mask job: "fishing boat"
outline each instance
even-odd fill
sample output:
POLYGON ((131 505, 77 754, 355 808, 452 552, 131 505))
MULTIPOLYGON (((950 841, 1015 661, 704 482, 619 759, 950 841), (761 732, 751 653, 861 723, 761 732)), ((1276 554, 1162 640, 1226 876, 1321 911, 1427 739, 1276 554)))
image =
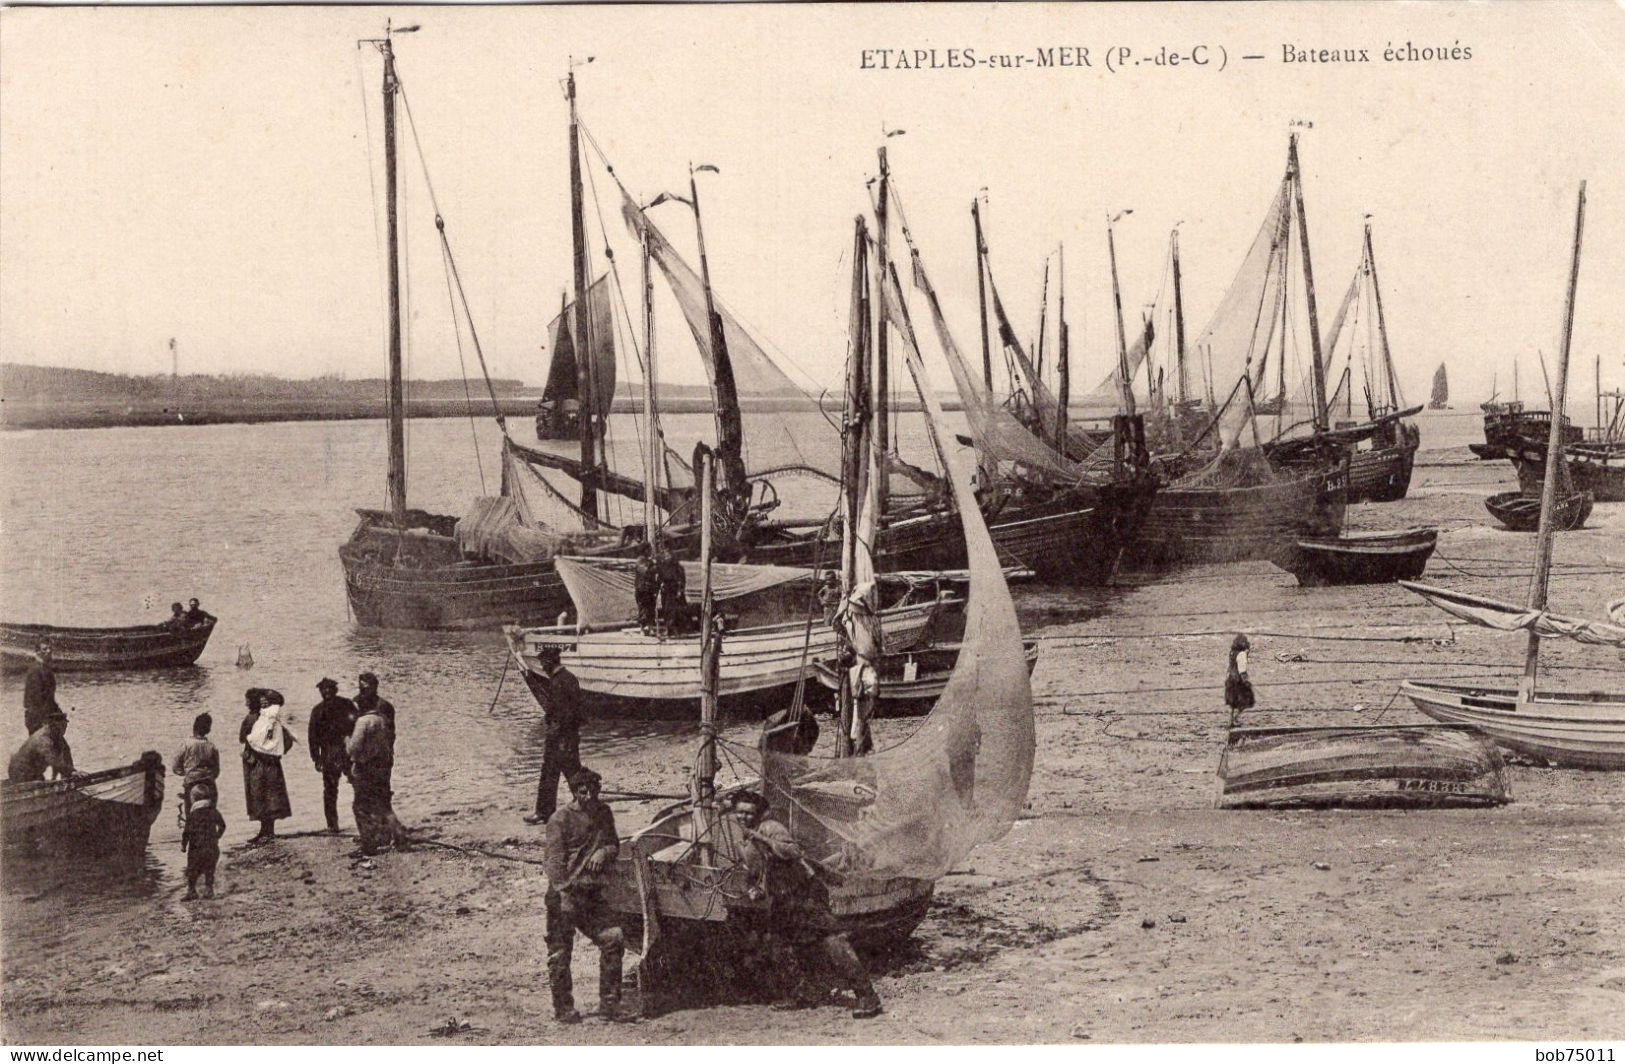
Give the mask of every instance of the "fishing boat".
POLYGON ((1505 451, 1502 447, 1486 443, 1468 443, 1468 450, 1478 458, 1485 460, 1493 460, 1505 457, 1505 451))
POLYGON ((51 643, 53 668, 57 672, 136 670, 192 666, 204 650, 218 621, 212 617, 195 626, 179 627, 163 624, 120 627, 66 627, 32 624, 0 623, 0 672, 26 672, 35 662, 35 652, 41 642, 51 643))
POLYGON ((1264 727, 1231 729, 1219 764, 1218 808, 1316 807, 1432 807, 1496 805, 1510 802, 1510 787, 1502 757, 1496 747, 1470 726, 1378 724, 1319 727, 1264 727))
MULTIPOLYGON (((583 380, 573 338, 573 313, 567 294, 562 296, 560 313, 549 326, 551 358, 548 375, 535 417, 538 440, 578 441, 582 436, 583 380)), ((587 384, 595 406, 588 416, 602 422, 610 413, 615 388, 616 362, 614 345, 601 340, 591 346, 592 368, 587 384)), ((613 337, 614 328, 607 289, 589 300, 590 310, 597 319, 593 323, 593 337, 613 337)), ((597 283, 607 288, 607 277, 597 283)))
POLYGON ((1303 587, 1388 583, 1421 576, 1435 548, 1438 534, 1437 528, 1413 528, 1408 530, 1353 533, 1321 538, 1300 538, 1293 543, 1291 550, 1272 560, 1280 567, 1294 574, 1303 587))
MULTIPOLYGON (((1590 444, 1582 442, 1568 445, 1564 450, 1562 460, 1567 480, 1575 492, 1589 494, 1597 502, 1625 502, 1625 447, 1607 444, 1590 444)), ((1520 490, 1528 496, 1539 497, 1547 465, 1543 446, 1526 440, 1521 440, 1506 452, 1517 472, 1520 490)))
POLYGON ((1310 471, 1301 475, 1277 472, 1260 450, 1222 452, 1206 470, 1176 479, 1157 492, 1140 535, 1128 553, 1139 565, 1156 567, 1182 563, 1213 563, 1272 558, 1285 546, 1305 537, 1334 537, 1341 534, 1346 507, 1345 478, 1339 473, 1310 471))
MULTIPOLYGON (((1509 530, 1523 532, 1538 532, 1543 512, 1542 496, 1521 491, 1496 493, 1485 500, 1486 509, 1509 530)), ((1583 527, 1592 512, 1594 497, 1588 492, 1571 492, 1554 496, 1551 506, 1553 531, 1572 531, 1583 527)))
MULTIPOLYGON (((614 474, 604 463, 604 417, 580 418, 582 459, 574 464, 515 442, 499 412, 466 298, 453 303, 471 337, 503 439, 500 494, 478 498, 462 518, 408 508, 402 356, 401 247, 397 207, 396 103, 404 93, 396 68, 392 37, 417 28, 394 28, 383 38, 369 41, 383 56, 384 186, 387 220, 388 352, 386 509, 358 508, 359 524, 339 550, 350 613, 364 627, 420 629, 491 629, 506 624, 554 621, 569 602, 551 563, 555 553, 631 556, 639 546, 635 538, 602 519, 601 495, 619 493, 642 499, 643 481, 614 474), (563 467, 581 482, 580 503, 569 501, 540 471, 563 467)), ((614 362, 614 331, 607 279, 589 284, 574 73, 565 82, 570 111, 571 197, 575 274, 574 298, 553 323, 555 357, 565 347, 575 354, 581 395, 599 396, 598 366, 614 362)), ((463 293, 444 219, 437 209, 435 221, 450 292, 463 293)), ((659 501, 674 507, 683 501, 670 492, 659 501)), ((586 404, 589 412, 603 405, 596 400, 586 404)))
POLYGON ((1428 409, 1433 410, 1442 410, 1449 409, 1448 402, 1449 393, 1447 372, 1445 365, 1441 362, 1434 375, 1432 382, 1431 394, 1428 409))
MULTIPOLYGON (((990 536, 968 485, 950 477, 969 557, 970 589, 965 640, 944 692, 924 723, 899 743, 859 756, 853 739, 860 721, 850 685, 842 684, 836 757, 815 757, 728 744, 717 732, 716 687, 707 682, 691 799, 627 838, 605 880, 605 896, 642 955, 637 974, 645 1013, 658 1010, 679 979, 716 983, 713 960, 757 939, 772 913, 772 899, 757 885, 742 824, 715 782, 724 746, 732 759, 751 758, 761 769, 754 781, 768 802, 768 815, 784 824, 804 855, 829 886, 830 909, 839 927, 861 948, 895 943, 909 935, 925 916, 935 882, 979 846, 1006 833, 1025 803, 1035 744, 1030 690, 1015 613, 990 536)), ((842 589, 862 596, 863 576, 873 565, 865 536, 877 515, 872 489, 843 477, 842 589)), ((845 418, 850 473, 875 460, 862 406, 845 418)), ((904 353, 935 435, 943 416, 915 351, 904 353)), ((873 651, 859 622, 846 629, 860 660, 873 651)), ((866 356, 869 344, 855 332, 849 358, 848 399, 854 399, 850 363, 866 356)), ((863 220, 859 218, 853 273, 867 270, 863 220)))
MULTIPOLYGON (((1541 638, 1566 638, 1585 644, 1625 648, 1625 626, 1608 622, 1593 622, 1555 614, 1548 609, 1548 591, 1554 534, 1559 516, 1557 506, 1563 444, 1555 434, 1549 439, 1533 574, 1527 599, 1522 605, 1409 582, 1402 585, 1453 616, 1494 630, 1527 632, 1523 674, 1517 688, 1407 680, 1400 689, 1422 712, 1439 721, 1471 724, 1508 749, 1562 767, 1625 769, 1625 692, 1557 692, 1538 688, 1541 638)), ((1573 252, 1553 399, 1554 409, 1560 416, 1564 410, 1585 210, 1585 185, 1582 181, 1578 197, 1573 252)), ((1609 615, 1617 622, 1625 611, 1615 614, 1612 602, 1609 615)))
POLYGON ((34 855, 110 861, 140 855, 147 847, 149 832, 163 805, 165 768, 161 756, 150 751, 130 765, 55 780, 24 783, 0 782, 0 813, 6 858, 34 855))
MULTIPOLYGON (((933 643, 912 650, 882 654, 876 664, 877 686, 875 718, 911 717, 923 715, 933 707, 945 688, 961 649, 959 643, 933 643)), ((816 696, 820 705, 834 702, 842 681, 842 670, 835 659, 814 661, 814 676, 823 694, 816 696)), ((1030 675, 1038 659, 1038 644, 1031 640, 1024 642, 1024 655, 1030 675)), ((813 702, 815 694, 809 692, 808 701, 813 702)))

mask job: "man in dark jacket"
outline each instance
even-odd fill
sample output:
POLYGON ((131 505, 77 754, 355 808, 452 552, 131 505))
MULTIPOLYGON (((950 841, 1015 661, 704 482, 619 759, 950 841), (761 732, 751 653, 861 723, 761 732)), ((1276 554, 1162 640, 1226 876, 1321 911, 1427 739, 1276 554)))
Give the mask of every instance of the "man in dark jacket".
POLYGON ((51 715, 61 712, 56 700, 56 677, 51 665, 52 651, 49 642, 41 641, 36 650, 36 660, 26 675, 24 689, 25 724, 27 733, 31 735, 41 727, 51 715))
POLYGON ((214 620, 214 616, 201 609, 199 600, 195 597, 188 600, 188 609, 185 615, 185 622, 188 627, 198 627, 214 620))
POLYGON ((557 646, 544 646, 539 654, 544 680, 532 686, 543 708, 545 733, 543 759, 534 812, 523 819, 529 824, 546 824, 557 806, 557 790, 561 775, 567 779, 580 767, 579 740, 582 717, 579 680, 561 664, 561 652, 557 646))
POLYGON ((686 586, 686 576, 679 560, 669 551, 657 551, 655 564, 658 593, 658 612, 669 633, 682 634, 690 628, 690 610, 685 596, 686 586))
POLYGON ((600 1018, 617 1021, 630 1018, 619 1009, 624 937, 603 897, 603 874, 618 853, 618 835, 612 812, 599 798, 600 777, 590 769, 578 767, 568 777, 573 800, 548 821, 546 840, 546 870, 548 885, 545 897, 548 977, 555 1017, 561 1023, 577 1023, 582 1018, 574 1006, 571 967, 575 931, 579 930, 600 948, 600 1018))
POLYGON ((657 604, 659 592, 659 578, 653 549, 647 542, 641 549, 635 573, 634 592, 639 624, 646 633, 655 633, 657 621, 657 604))
POLYGON ((317 685, 322 700, 310 711, 307 735, 307 745, 315 768, 323 777, 323 806, 328 831, 339 832, 338 803, 339 780, 347 773, 349 765, 345 745, 359 713, 355 703, 338 695, 338 683, 330 678, 322 678, 317 685))
MULTIPOLYGON (((377 675, 367 670, 358 676, 358 692, 354 701, 359 719, 369 713, 378 715, 383 724, 382 736, 388 747, 388 757, 380 769, 381 776, 372 782, 383 805, 378 811, 386 828, 386 842, 391 840, 398 851, 410 849, 408 833, 394 812, 392 779, 397 729, 396 709, 390 701, 379 696, 378 691, 379 681, 377 675)), ((352 787, 360 785, 352 764, 352 787)), ((346 746, 354 762, 353 744, 347 742, 346 746)))

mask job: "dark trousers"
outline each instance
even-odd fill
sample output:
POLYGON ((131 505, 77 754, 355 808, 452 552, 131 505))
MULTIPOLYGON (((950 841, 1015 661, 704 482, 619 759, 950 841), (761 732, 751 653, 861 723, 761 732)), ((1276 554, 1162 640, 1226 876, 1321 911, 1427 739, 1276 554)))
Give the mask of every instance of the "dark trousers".
POLYGON ((574 898, 571 910, 566 913, 559 893, 551 889, 545 892, 547 963, 549 983, 555 1014, 574 1007, 571 966, 575 933, 579 930, 598 947, 600 964, 599 995, 600 1009, 619 1004, 625 939, 621 928, 614 923, 614 915, 599 899, 590 896, 574 898))
POLYGON ((188 843, 186 877, 189 889, 195 889, 200 878, 208 887, 213 888, 215 872, 219 856, 219 849, 217 840, 194 839, 188 843))
POLYGON ((546 741, 535 807, 535 815, 544 820, 549 819, 557 807, 557 794, 560 777, 568 775, 580 767, 578 737, 571 736, 557 739, 551 738, 546 741))
POLYGON ((352 807, 358 829, 360 850, 371 855, 395 840, 391 822, 393 816, 390 803, 390 791, 387 777, 379 773, 372 773, 352 769, 353 801, 352 807))
POLYGON ((845 934, 833 933, 820 935, 811 932, 788 938, 775 936, 774 948, 771 953, 793 997, 804 999, 816 999, 817 995, 808 970, 826 969, 838 985, 853 992, 859 1005, 878 1001, 878 996, 866 968, 845 934))
POLYGON ((339 829, 338 807, 339 781, 344 778, 344 772, 341 768, 323 766, 321 770, 323 785, 323 810, 328 828, 335 831, 339 829))

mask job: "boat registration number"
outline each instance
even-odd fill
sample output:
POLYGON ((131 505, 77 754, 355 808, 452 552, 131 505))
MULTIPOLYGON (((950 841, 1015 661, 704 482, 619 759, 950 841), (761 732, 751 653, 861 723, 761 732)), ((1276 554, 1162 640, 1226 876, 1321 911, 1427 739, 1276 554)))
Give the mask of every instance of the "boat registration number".
POLYGON ((1412 779, 1400 779, 1396 781, 1396 789, 1402 791, 1438 793, 1468 793, 1470 789, 1468 784, 1460 781, 1449 781, 1430 779, 1412 779))

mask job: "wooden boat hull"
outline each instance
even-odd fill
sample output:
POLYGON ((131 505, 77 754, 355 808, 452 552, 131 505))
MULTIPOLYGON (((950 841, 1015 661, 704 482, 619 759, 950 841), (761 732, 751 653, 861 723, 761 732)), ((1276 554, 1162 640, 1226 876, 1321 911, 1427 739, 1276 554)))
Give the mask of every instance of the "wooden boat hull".
POLYGON ((1407 494, 1413 471, 1415 454, 1419 445, 1419 436, 1413 428, 1411 435, 1402 443, 1365 450, 1357 449, 1350 456, 1348 478, 1348 501, 1352 503, 1365 501, 1374 502, 1388 502, 1403 499, 1407 494))
POLYGON ((163 805, 165 769, 160 755, 149 753, 132 765, 57 781, 26 783, 0 782, 0 821, 7 855, 33 855, 111 860, 139 854, 146 849, 150 830, 163 805))
POLYGON ((1301 806, 1359 806, 1397 807, 1505 804, 1511 797, 1503 760, 1493 745, 1471 728, 1437 725, 1359 725, 1297 728, 1232 728, 1219 764, 1219 808, 1301 806))
POLYGON ((1229 488, 1162 488, 1153 498, 1141 534, 1127 553, 1137 564, 1157 566, 1180 563, 1208 563, 1270 558, 1278 554, 1282 546, 1304 536, 1334 536, 1341 533, 1346 506, 1346 493, 1341 481, 1314 474, 1251 487, 1229 488))
MULTIPOLYGON (((931 710, 945 687, 959 653, 958 646, 938 646, 883 655, 878 665, 879 678, 875 714, 877 719, 922 716, 931 710), (915 672, 909 677, 909 663, 914 665, 915 672)), ((807 702, 821 706, 832 705, 840 684, 840 670, 833 659, 824 659, 813 662, 815 683, 807 688, 807 702)), ((1029 676, 1035 667, 1038 657, 1038 643, 1026 640, 1024 650, 1029 676)))
MULTIPOLYGON (((1589 492, 1597 502, 1625 502, 1625 452, 1570 446, 1563 456, 1570 482, 1575 492, 1589 492)), ((1525 446, 1510 453, 1510 458, 1517 471, 1520 489, 1526 494, 1539 495, 1545 479, 1546 456, 1544 451, 1525 446)))
MULTIPOLYGON (((963 569, 966 564, 963 533, 957 514, 944 510, 890 519, 879 534, 876 562, 877 571, 884 572, 963 569)), ((808 568, 819 567, 826 568, 839 567, 840 538, 818 534, 769 538, 759 531, 753 543, 748 537, 744 546, 746 562, 808 568)))
POLYGON ((1419 528, 1396 532, 1354 533, 1336 537, 1299 539, 1283 555, 1272 560, 1282 568, 1293 573, 1302 587, 1388 583, 1403 579, 1415 579, 1423 573, 1436 545, 1437 529, 1419 528))
POLYGON ((1532 702, 1519 704, 1516 690, 1407 680, 1399 689, 1422 712, 1441 722, 1474 726, 1502 747, 1561 767, 1625 770, 1625 693, 1537 694, 1532 702))
MULTIPOLYGON (((543 646, 559 646, 563 664, 578 678, 585 703, 599 714, 647 718, 697 719, 700 695, 700 641, 698 635, 663 637, 648 635, 637 628, 581 633, 569 628, 511 629, 507 629, 510 650, 534 696, 543 701, 539 654, 543 646)), ((724 635, 718 678, 719 710, 737 716, 763 716, 783 706, 795 686, 811 671, 813 661, 836 654, 836 632, 818 616, 808 621, 741 629, 724 635)), ((880 616, 888 649, 904 650, 922 641, 945 602, 934 601, 882 609, 880 616)))
MULTIPOLYGON (((1485 411, 1484 430, 1486 444, 1509 452, 1528 443, 1543 452, 1548 443, 1552 420, 1550 411, 1525 411, 1520 403, 1510 403, 1485 411)), ((1581 442, 1585 433, 1565 415, 1560 439, 1564 445, 1581 442)))
POLYGON ((24 672, 34 664, 34 654, 40 640, 50 640, 53 655, 52 668, 58 672, 133 670, 192 666, 202 653, 217 623, 213 619, 192 628, 173 628, 167 625, 149 625, 115 628, 75 628, 25 624, 0 623, 0 669, 6 672, 24 672))
MULTIPOLYGON (((1496 494, 1485 500, 1486 509, 1509 530, 1524 532, 1538 532, 1541 508, 1541 495, 1515 491, 1496 494)), ((1582 528, 1592 512, 1593 498, 1588 492, 1579 492, 1557 501, 1554 518, 1555 531, 1570 531, 1582 528)))
POLYGON ((1502 446, 1486 443, 1472 443, 1467 445, 1470 451, 1477 457, 1484 460, 1493 460, 1506 457, 1507 451, 1502 446))

